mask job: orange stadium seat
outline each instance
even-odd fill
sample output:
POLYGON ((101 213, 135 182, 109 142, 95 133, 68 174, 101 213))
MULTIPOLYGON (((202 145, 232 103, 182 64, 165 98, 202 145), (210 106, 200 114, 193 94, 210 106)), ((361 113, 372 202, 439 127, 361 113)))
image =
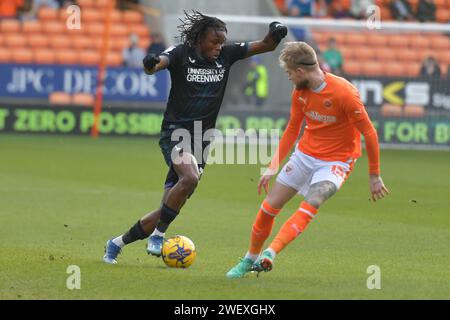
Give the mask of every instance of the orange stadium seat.
POLYGON ((112 24, 110 31, 111 35, 113 38, 120 37, 128 36, 129 35, 127 25, 123 23, 112 24))
POLYGON ((121 66, 123 62, 123 59, 121 54, 119 53, 110 52, 107 56, 107 65, 110 66, 121 66))
POLYGON ((445 50, 450 51, 450 39, 448 36, 442 35, 436 35, 431 37, 431 48, 434 49, 445 50))
POLYGON ((403 111, 402 106, 398 105, 390 104, 383 104, 381 108, 380 112, 383 117, 401 117, 403 113, 403 111))
POLYGON ((392 76, 396 77, 407 76, 407 73, 405 64, 397 62, 384 62, 384 75, 392 76))
POLYGON ((407 76, 411 77, 415 77, 419 76, 421 67, 421 63, 417 62, 412 62, 405 64, 406 72, 407 76))
POLYGON ((81 17, 82 23, 102 22, 103 20, 103 14, 100 10, 92 8, 82 9, 82 13, 81 17))
POLYGON ((372 48, 367 47, 363 46, 358 46, 360 47, 356 47, 355 46, 353 55, 356 59, 363 60, 374 60, 376 55, 376 51, 372 48))
POLYGON ((98 22, 93 23, 87 24, 87 30, 88 34, 94 37, 102 37, 105 29, 105 27, 104 23, 98 22))
POLYGON ((435 51, 433 54, 439 63, 446 64, 450 64, 450 52, 447 50, 438 50, 440 51, 435 51))
POLYGON ((439 9, 437 10, 436 11, 436 18, 437 22, 444 23, 448 23, 450 20, 450 10, 446 9, 439 9))
POLYGON ((73 104, 83 106, 93 106, 94 104, 95 99, 93 95, 88 93, 76 93, 73 95, 72 102, 73 104))
POLYGON ((11 51, 7 49, 3 48, 0 47, 0 63, 6 63, 11 62, 11 51))
POLYGON ((110 49, 114 50, 115 51, 122 52, 123 49, 128 47, 129 45, 129 38, 127 37, 119 37, 113 39, 110 44, 110 49))
POLYGON ((28 34, 27 37, 27 43, 30 47, 34 49, 37 48, 44 48, 48 46, 49 44, 49 37, 45 36, 41 34, 33 35, 35 34, 28 34))
POLYGON ((49 103, 53 105, 68 105, 72 104, 72 99, 71 95, 65 92, 61 92, 55 91, 57 92, 52 92, 49 96, 49 103))
POLYGON ((409 39, 407 36, 403 35, 392 35, 388 37, 388 44, 389 46, 398 47, 407 47, 409 44, 409 39))
POLYGON ((398 49, 396 53, 397 57, 398 60, 405 61, 413 61, 420 60, 420 58, 417 51, 412 49, 402 48, 403 49, 398 49))
POLYGON ((437 10, 442 9, 443 9, 448 6, 448 5, 446 0, 434 0, 434 4, 436 5, 437 10))
POLYGON ((50 21, 55 20, 55 21, 59 19, 59 10, 53 9, 49 7, 41 7, 38 12, 38 17, 40 21, 46 22, 50 21))
POLYGON ((383 64, 382 62, 378 62, 372 61, 374 62, 367 61, 366 62, 362 64, 362 72, 364 75, 373 76, 378 76, 383 74, 383 64))
POLYGON ((95 65, 99 63, 100 61, 100 54, 98 51, 92 50, 86 50, 80 52, 80 63, 84 65, 95 65))
POLYGON ((396 60, 397 55, 396 50, 386 47, 382 48, 379 48, 375 50, 376 58, 381 61, 387 62, 396 60))
POLYGON ((151 44, 151 40, 150 37, 143 37, 139 39, 139 47, 144 49, 146 50, 149 46, 151 44))
POLYGON ((123 20, 123 13, 119 10, 115 9, 112 14, 112 21, 115 23, 122 22, 123 20))
POLYGON ((33 59, 33 55, 31 50, 22 48, 18 48, 12 52, 12 61, 18 63, 31 63, 33 59))
POLYGON ((56 55, 54 50, 46 49, 39 49, 33 51, 33 59, 35 63, 46 64, 54 64, 56 60, 56 55))
POLYGON ((133 33, 137 34, 140 38, 149 38, 150 36, 149 28, 146 25, 142 24, 133 24, 128 26, 128 34, 133 33))
POLYGON ((425 115, 425 110, 424 106, 418 105, 406 105, 404 108, 403 112, 403 116, 408 117, 412 117, 423 118, 425 115))
POLYGON ((57 50, 56 53, 56 62, 60 64, 79 64, 81 59, 78 51, 76 51, 68 49, 65 49, 61 50, 57 50))
POLYGON ((313 34, 313 38, 316 43, 320 45, 325 44, 326 44, 329 38, 327 37, 329 36, 321 32, 314 32, 313 34))
POLYGON ((343 46, 345 47, 339 47, 338 49, 341 53, 343 57, 344 61, 346 61, 350 59, 353 59, 354 55, 354 53, 355 49, 351 47, 343 46))
POLYGON ((18 20, 0 20, 0 29, 2 34, 15 33, 21 32, 20 31, 20 24, 18 20))
POLYGON ((51 37, 49 43, 50 47, 57 49, 63 49, 70 48, 72 43, 71 39, 69 37, 62 35, 56 35, 51 37))
POLYGON ((360 75, 362 71, 361 64, 361 63, 354 61, 344 61, 343 68, 344 72, 351 75, 360 75))
POLYGON ((22 24, 22 31, 26 34, 39 34, 42 30, 42 24, 38 21, 27 21, 22 24))
POLYGON ((419 48, 428 49, 430 46, 430 38, 426 36, 420 36, 410 35, 410 45, 414 48, 419 48))
POLYGON ((5 36, 5 40, 4 40, 6 45, 11 48, 19 48, 26 47, 27 43, 26 44, 26 39, 24 35, 13 33, 9 34, 6 34, 5 36))
POLYGON ((376 49, 381 48, 387 45, 387 37, 386 35, 378 34, 374 34, 372 35, 368 35, 367 39, 367 43, 372 46, 376 46, 378 48, 373 48, 376 49))
POLYGON ((72 45, 75 49, 80 50, 90 48, 94 48, 94 46, 92 42, 92 39, 88 36, 81 35, 77 35, 69 38, 72 43, 72 45))
POLYGON ((96 0, 94 5, 98 8, 102 8, 106 7, 106 6, 110 0, 96 0))
POLYGON ((362 34, 352 33, 345 35, 345 43, 349 45, 365 45, 367 36, 362 34))
POLYGON ((53 36, 56 34, 64 34, 66 31, 67 29, 66 24, 60 21, 49 21, 43 23, 43 31, 51 36, 53 36))
POLYGON ((327 37, 328 39, 333 38, 335 39, 338 46, 344 44, 346 39, 346 34, 341 32, 337 32, 335 33, 329 32, 331 33, 327 33, 327 37))
POLYGON ((77 0, 77 4, 83 9, 88 8, 92 8, 96 6, 96 1, 94 0, 77 0))
POLYGON ((128 24, 142 24, 144 21, 143 15, 139 12, 130 10, 128 10, 123 13, 123 22, 127 23, 128 24))

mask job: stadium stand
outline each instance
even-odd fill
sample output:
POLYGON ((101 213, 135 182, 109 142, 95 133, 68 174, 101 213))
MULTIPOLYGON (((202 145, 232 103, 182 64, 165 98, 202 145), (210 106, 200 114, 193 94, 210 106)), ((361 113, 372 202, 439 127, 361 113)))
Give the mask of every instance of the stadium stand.
MULTIPOLYGON (((102 34, 104 30, 104 11, 108 1, 78 0, 77 4, 82 8, 81 23, 81 30, 71 30, 66 27, 66 22, 68 15, 65 8, 57 9, 43 7, 39 9, 36 20, 22 21, 9 19, 0 21, 0 31, 2 35, 0 39, 0 63, 18 63, 67 64, 90 65, 96 64, 100 62, 99 50, 102 45, 102 34)), ((144 20, 143 13, 131 10, 122 10, 115 9, 112 18, 111 34, 113 39, 110 43, 107 59, 108 66, 122 66, 122 50, 128 46, 130 33, 135 32, 139 37, 139 46, 146 50, 151 42, 150 31, 144 20)))

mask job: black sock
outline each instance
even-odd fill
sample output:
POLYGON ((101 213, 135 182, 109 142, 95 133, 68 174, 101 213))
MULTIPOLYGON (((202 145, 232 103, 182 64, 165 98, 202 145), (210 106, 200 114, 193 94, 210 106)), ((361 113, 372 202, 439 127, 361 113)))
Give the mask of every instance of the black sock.
POLYGON ((156 228, 159 232, 165 233, 171 222, 175 219, 179 212, 175 211, 176 210, 171 209, 164 204, 163 205, 161 210, 161 214, 160 219, 156 228))
POLYGON ((141 225, 139 220, 136 224, 131 227, 130 230, 123 235, 122 239, 125 244, 128 244, 133 242, 137 240, 142 240, 148 237, 149 235, 143 229, 141 225))

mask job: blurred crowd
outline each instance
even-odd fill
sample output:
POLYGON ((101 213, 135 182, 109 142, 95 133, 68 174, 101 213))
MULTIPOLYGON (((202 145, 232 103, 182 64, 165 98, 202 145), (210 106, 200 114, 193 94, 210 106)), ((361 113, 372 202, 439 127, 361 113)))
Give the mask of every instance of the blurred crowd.
MULTIPOLYGON (((376 4, 375 0, 274 0, 275 4, 283 15, 295 17, 329 17, 338 19, 343 18, 363 19, 367 17, 367 8, 372 5, 376 4)), ((401 21, 412 21, 431 22, 436 21, 436 6, 433 0, 419 0, 418 4, 415 11, 409 0, 391 0, 388 6, 393 19, 401 21)))

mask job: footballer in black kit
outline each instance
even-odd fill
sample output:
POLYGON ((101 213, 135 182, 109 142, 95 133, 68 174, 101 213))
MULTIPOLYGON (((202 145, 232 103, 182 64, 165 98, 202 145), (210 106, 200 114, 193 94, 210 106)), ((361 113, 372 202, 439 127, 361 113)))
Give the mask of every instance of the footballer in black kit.
POLYGON ((155 210, 145 215, 125 233, 107 241, 103 261, 115 265, 117 256, 125 245, 148 238, 147 253, 160 257, 165 232, 172 221, 176 218, 187 199, 191 196, 197 186, 206 161, 203 157, 204 151, 209 145, 209 141, 202 141, 203 134, 206 130, 214 128, 223 98, 231 66, 238 60, 257 54, 273 51, 287 34, 287 28, 279 22, 270 23, 268 32, 263 40, 242 43, 226 44, 227 29, 225 23, 218 18, 204 15, 196 10, 190 14, 185 12, 185 18, 179 28, 182 44, 169 48, 159 55, 147 55, 143 62, 145 72, 150 75, 164 69, 169 69, 172 81, 170 93, 161 129, 161 137, 159 143, 165 160, 169 168, 164 187, 164 192, 160 206, 155 210), (179 132, 189 133, 188 143, 180 138, 179 132), (198 154, 195 150, 201 150, 198 154))

